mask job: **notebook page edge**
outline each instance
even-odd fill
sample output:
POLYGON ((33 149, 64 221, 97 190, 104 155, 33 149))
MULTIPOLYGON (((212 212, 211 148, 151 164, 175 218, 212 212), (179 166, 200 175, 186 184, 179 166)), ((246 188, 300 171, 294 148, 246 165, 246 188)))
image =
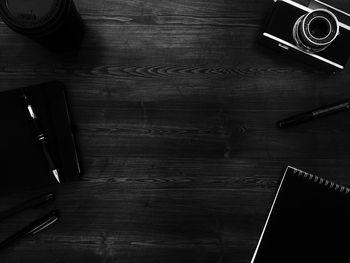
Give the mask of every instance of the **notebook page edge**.
POLYGON ((279 193, 283 183, 288 170, 290 169, 297 170, 297 169, 291 166, 287 166, 284 173, 281 181, 278 188, 277 192, 275 196, 271 207, 262 232, 259 239, 258 243, 255 250, 251 261, 250 262, 250 263, 254 263, 256 257, 261 243, 263 237, 269 221, 271 215, 276 201, 278 197, 279 193))

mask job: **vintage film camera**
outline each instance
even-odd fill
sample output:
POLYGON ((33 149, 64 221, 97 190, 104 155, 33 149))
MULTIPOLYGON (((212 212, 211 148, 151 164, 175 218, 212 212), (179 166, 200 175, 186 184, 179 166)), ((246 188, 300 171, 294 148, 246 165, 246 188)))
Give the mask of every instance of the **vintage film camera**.
POLYGON ((266 44, 297 57, 310 64, 331 73, 343 70, 350 54, 350 15, 338 9, 317 0, 312 0, 308 7, 302 5, 290 0, 273 0, 275 1, 272 13, 263 31, 261 40, 266 44))

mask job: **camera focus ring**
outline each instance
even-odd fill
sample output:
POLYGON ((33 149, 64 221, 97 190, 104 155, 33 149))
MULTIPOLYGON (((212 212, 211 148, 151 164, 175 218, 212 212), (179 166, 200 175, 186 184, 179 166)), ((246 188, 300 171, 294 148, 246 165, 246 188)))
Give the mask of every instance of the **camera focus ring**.
POLYGON ((317 9, 303 16, 296 22, 294 30, 294 36, 296 43, 297 41, 298 46, 309 51, 316 52, 320 51, 324 49, 336 38, 339 33, 339 24, 337 18, 330 11, 323 9, 317 9))

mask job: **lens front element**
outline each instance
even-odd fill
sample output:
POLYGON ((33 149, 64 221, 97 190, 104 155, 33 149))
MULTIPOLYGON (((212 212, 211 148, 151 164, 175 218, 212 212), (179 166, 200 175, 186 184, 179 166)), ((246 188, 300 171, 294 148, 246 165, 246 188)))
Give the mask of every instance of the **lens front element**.
POLYGON ((331 34, 331 26, 330 22, 326 18, 319 16, 317 17, 315 17, 310 21, 308 29, 308 33, 313 37, 317 39, 323 39, 327 37, 331 34))

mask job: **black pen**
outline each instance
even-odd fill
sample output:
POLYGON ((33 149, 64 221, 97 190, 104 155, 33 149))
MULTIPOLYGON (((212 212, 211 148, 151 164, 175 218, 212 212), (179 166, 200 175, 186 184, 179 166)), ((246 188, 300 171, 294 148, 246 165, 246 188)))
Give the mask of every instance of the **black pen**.
POLYGON ((9 237, 0 243, 0 249, 2 249, 10 245, 19 239, 23 238, 29 235, 33 234, 33 235, 46 228, 58 220, 58 212, 59 211, 55 210, 44 216, 24 227, 24 228, 13 235, 9 237))
POLYGON ((316 109, 311 111, 299 114, 283 120, 282 120, 276 123, 279 128, 283 128, 287 127, 301 123, 327 116, 328 115, 343 111, 350 109, 350 100, 343 102, 325 107, 316 109))
POLYGON ((23 96, 30 116, 33 121, 34 126, 37 134, 37 137, 42 146, 43 152, 48 163, 49 167, 59 184, 60 182, 59 175, 52 158, 49 152, 46 142, 45 136, 41 128, 38 117, 35 113, 33 108, 28 99, 24 91, 23 92, 23 96))

